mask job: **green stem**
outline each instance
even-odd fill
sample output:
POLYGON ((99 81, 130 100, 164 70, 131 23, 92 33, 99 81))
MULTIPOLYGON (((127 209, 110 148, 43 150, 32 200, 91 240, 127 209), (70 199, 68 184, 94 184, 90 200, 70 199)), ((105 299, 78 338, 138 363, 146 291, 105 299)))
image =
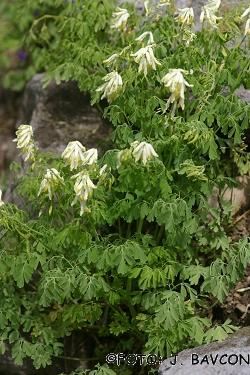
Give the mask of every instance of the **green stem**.
POLYGON ((170 170, 171 163, 173 154, 173 150, 171 148, 168 161, 167 165, 166 169, 167 167, 167 170, 170 170))
POLYGON ((134 306, 129 302, 131 298, 132 281, 132 279, 128 279, 126 287, 127 301, 127 305, 129 308, 132 318, 136 317, 137 314, 136 313, 134 306))
POLYGON ((156 245, 158 246, 161 240, 165 227, 164 223, 160 228, 159 232, 158 233, 156 241, 156 245))
POLYGON ((99 238, 94 225, 93 220, 90 214, 89 217, 89 222, 95 238, 99 243, 99 238))
POLYGON ((141 233, 142 227, 143 227, 144 219, 140 219, 138 224, 137 231, 139 233, 141 233))
POLYGON ((119 235, 122 237, 121 221, 120 217, 118 217, 118 227, 119 235))
POLYGON ((128 223, 126 235, 126 238, 127 240, 130 236, 131 227, 131 223, 128 223))
POLYGON ((154 235, 153 235, 155 240, 156 240, 159 226, 158 223, 156 223, 155 228, 154 235))
POLYGON ((103 109, 100 107, 99 103, 96 102, 95 105, 96 105, 98 109, 101 113, 102 115, 104 113, 103 109))

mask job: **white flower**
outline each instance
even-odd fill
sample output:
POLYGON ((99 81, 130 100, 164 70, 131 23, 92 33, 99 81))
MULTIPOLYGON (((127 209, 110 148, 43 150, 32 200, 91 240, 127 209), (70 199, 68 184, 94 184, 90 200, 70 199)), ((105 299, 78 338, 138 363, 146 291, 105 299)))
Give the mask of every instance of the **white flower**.
POLYGON ((104 63, 108 66, 115 62, 117 58, 118 56, 119 58, 119 54, 114 54, 112 55, 107 59, 102 62, 104 63))
POLYGON ((160 0, 157 6, 157 8, 167 5, 170 5, 169 0, 160 0))
POLYGON ((0 188, 0 206, 4 205, 4 202, 2 200, 2 191, 0 188))
POLYGON ((99 175, 102 179, 103 178, 106 176, 106 173, 104 173, 107 167, 107 164, 106 164, 100 169, 99 173, 99 175))
POLYGON ((188 74, 192 74, 192 70, 191 72, 181 69, 170 69, 168 73, 163 77, 161 81, 164 85, 170 89, 171 95, 166 104, 166 109, 169 107, 170 103, 174 103, 174 107, 172 112, 174 112, 176 107, 177 100, 179 99, 178 107, 185 108, 184 99, 184 93, 186 89, 186 86, 191 87, 193 87, 193 85, 189 84, 184 78, 182 73, 188 74))
POLYGON ((27 125, 20 125, 18 130, 16 132, 17 138, 14 139, 13 142, 17 142, 17 148, 23 148, 28 147, 33 138, 33 131, 31 126, 27 125))
POLYGON ((246 35, 250 35, 250 18, 249 18, 246 23, 245 30, 244 34, 246 35))
POLYGON ((131 150, 127 149, 126 149, 119 151, 117 155, 117 168, 119 168, 120 167, 122 163, 124 163, 128 162, 131 158, 131 150))
POLYGON ((39 197, 42 191, 47 192, 48 192, 49 198, 51 201, 52 199, 52 190, 55 190, 58 186, 60 183, 64 183, 64 181, 63 177, 61 177, 59 172, 54 168, 50 168, 52 169, 47 169, 47 173, 45 174, 45 178, 42 180, 38 194, 39 197))
POLYGON ((213 13, 216 11, 217 11, 220 5, 220 0, 214 1, 210 0, 210 4, 208 4, 202 7, 202 11, 200 17, 200 23, 203 23, 205 20, 205 25, 207 28, 211 28, 214 29, 218 28, 216 22, 218 19, 222 19, 222 17, 218 17, 213 13))
POLYGON ((154 40, 152 32, 148 31, 145 32, 135 39, 138 43, 138 44, 142 42, 143 39, 147 36, 149 36, 148 44, 153 44, 154 42, 154 40))
POLYGON ((130 16, 127 10, 122 8, 116 7, 117 12, 114 12, 112 15, 113 18, 111 28, 115 28, 119 30, 123 30, 126 28, 126 24, 128 19, 130 16))
POLYGON ((154 56, 152 45, 145 46, 147 47, 142 48, 135 53, 130 55, 131 56, 135 56, 135 62, 139 64, 139 74, 142 70, 142 73, 143 71, 145 78, 147 74, 147 69, 150 67, 155 70, 156 70, 156 66, 155 64, 161 65, 161 63, 157 61, 157 60, 154 56))
POLYGON ((186 41, 186 45, 189 46, 190 42, 191 42, 198 37, 197 36, 197 35, 191 31, 188 27, 184 27, 183 30, 183 34, 182 39, 186 41))
POLYGON ((76 178, 76 181, 74 186, 74 190, 76 194, 76 196, 74 200, 71 204, 72 207, 78 200, 80 203, 81 207, 80 216, 82 216, 84 212, 90 212, 90 211, 86 206, 86 202, 89 196, 91 196, 94 188, 96 188, 96 187, 91 180, 86 172, 87 171, 83 171, 74 176, 72 176, 73 179, 76 178))
POLYGON ((13 142, 17 142, 17 148, 22 148, 22 153, 25 154, 25 161, 30 160, 34 160, 35 152, 39 151, 38 150, 34 143, 32 126, 26 125, 20 125, 19 128, 16 133, 17 137, 13 141, 13 142))
POLYGON ((86 164, 90 165, 94 163, 96 163, 98 157, 98 153, 97 149, 93 148, 91 149, 87 150, 89 151, 84 152, 83 157, 84 155, 84 163, 82 164, 86 164))
POLYGON ((132 153, 135 159, 135 161, 141 160, 144 166, 152 156, 158 157, 158 155, 155 151, 153 147, 148 143, 144 142, 138 143, 140 142, 136 141, 131 144, 132 153))
POLYGON ((221 0, 208 0, 209 2, 210 3, 206 5, 207 8, 213 11, 215 11, 219 9, 221 2, 221 0))
POLYGON ((193 23, 194 17, 194 13, 193 8, 185 8, 181 9, 178 9, 179 13, 180 12, 178 16, 174 19, 179 23, 180 23, 188 25, 192 23, 193 23))
POLYGON ((76 168, 80 165, 82 165, 85 160, 84 155, 84 153, 86 149, 79 141, 71 141, 73 142, 69 142, 69 143, 64 151, 63 150, 62 156, 66 161, 66 165, 70 165, 70 170, 72 170, 76 168))
POLYGON ((116 72, 114 71, 108 74, 102 79, 107 82, 105 83, 96 89, 96 91, 104 91, 104 92, 101 98, 102 99, 106 97, 109 103, 113 101, 118 95, 122 88, 122 77, 116 72))
POLYGON ((241 19, 242 19, 247 15, 248 15, 249 12, 250 14, 250 6, 249 9, 248 7, 242 15, 241 14, 241 19))
POLYGON ((152 10, 149 6, 150 1, 149 0, 145 0, 147 1, 144 1, 144 6, 146 13, 146 17, 149 17, 150 15, 151 10, 152 10))
POLYGON ((28 146, 23 148, 23 153, 25 154, 25 158, 24 160, 25 162, 29 160, 34 160, 35 153, 36 151, 37 153, 38 149, 35 145, 34 143, 30 143, 28 146))

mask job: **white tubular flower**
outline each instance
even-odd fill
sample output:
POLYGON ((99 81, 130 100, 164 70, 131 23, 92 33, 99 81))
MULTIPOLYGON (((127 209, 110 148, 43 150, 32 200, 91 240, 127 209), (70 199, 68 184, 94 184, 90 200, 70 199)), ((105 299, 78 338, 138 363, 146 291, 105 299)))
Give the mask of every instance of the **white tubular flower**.
POLYGON ((151 1, 147 0, 145 1, 144 2, 144 6, 146 13, 146 17, 149 17, 150 15, 151 10, 152 10, 149 5, 151 3, 149 2, 151 1))
POLYGON ((178 9, 179 13, 180 12, 178 16, 176 18, 175 16, 175 21, 179 22, 177 23, 182 23, 184 25, 189 25, 193 23, 194 17, 194 13, 193 8, 184 8, 182 9, 178 9))
POLYGON ((113 18, 111 28, 115 28, 119 30, 123 30, 127 28, 126 27, 127 21, 130 16, 130 15, 127 10, 119 7, 117 7, 115 12, 112 15, 113 18))
POLYGON ((218 10, 221 1, 220 0, 216 0, 214 1, 210 0, 210 3, 202 7, 202 11, 200 17, 200 23, 203 23, 205 20, 205 26, 209 29, 214 29, 218 28, 216 22, 218 19, 222 19, 222 17, 218 17, 213 13, 218 10))
POLYGON ((32 141, 33 139, 33 131, 31 126, 27 125, 20 125, 18 130, 16 132, 17 138, 14 139, 13 142, 17 142, 17 148, 27 148, 32 141))
POLYGON ((5 204, 4 203, 2 200, 2 191, 0 188, 0 207, 5 204))
POLYGON ((246 35, 250 35, 250 18, 249 18, 246 23, 245 30, 244 34, 246 35))
POLYGON ((247 15, 248 15, 249 12, 250 14, 250 6, 249 9, 248 7, 242 15, 241 14, 241 19, 242 19, 247 15))
POLYGON ((159 8, 166 5, 170 5, 169 0, 160 0, 157 6, 157 8, 159 8))
POLYGON ((107 59, 102 62, 106 64, 106 66, 109 66, 116 61, 116 60, 119 56, 119 54, 114 54, 112 55, 107 59))
POLYGON ((104 178, 106 175, 105 171, 107 167, 107 164, 105 164, 100 170, 99 172, 99 176, 102 178, 104 178))
POLYGON ((90 165, 94 163, 96 163, 98 157, 98 153, 97 149, 93 148, 85 152, 84 152, 83 156, 84 154, 84 159, 85 159, 83 164, 87 164, 90 165))
POLYGON ((158 155, 155 151, 153 147, 148 143, 144 142, 138 143, 140 142, 136 141, 131 144, 132 153, 134 157, 136 162, 139 160, 141 160, 142 164, 145 165, 150 158, 154 156, 157 157, 158 157, 158 155))
POLYGON ((154 42, 154 40, 152 32, 149 32, 147 31, 145 32, 135 39, 138 43, 139 44, 141 43, 143 39, 147 36, 149 36, 148 44, 153 44, 154 42))
POLYGON ((70 169, 71 171, 84 163, 85 159, 84 157, 84 153, 86 149, 79 141, 71 141, 73 142, 69 142, 69 143, 64 151, 63 150, 62 156, 66 161, 66 165, 70 165, 70 169))
POLYGON ((23 153, 25 154, 25 158, 24 160, 25 162, 29 160, 34 160, 34 156, 36 151, 37 153, 38 149, 35 145, 36 144, 32 143, 27 146, 28 147, 23 148, 23 153))
POLYGON ((221 0, 208 0, 209 4, 206 5, 207 8, 213 11, 215 11, 219 9, 221 2, 221 0))
POLYGON ((101 99, 106 98, 110 104, 118 95, 122 88, 122 78, 116 71, 109 73, 102 79, 107 82, 105 83, 96 89, 96 91, 104 91, 103 95, 102 95, 101 99))
POLYGON ((96 188, 96 187, 91 180, 86 172, 87 171, 83 171, 74 176, 72 176, 73 179, 76 178, 76 181, 74 186, 74 190, 76 194, 76 196, 74 200, 71 204, 72 207, 78 200, 80 203, 81 207, 80 216, 82 216, 84 212, 90 212, 90 211, 86 206, 86 202, 89 196, 91 196, 93 192, 93 189, 96 188))
POLYGON ((13 142, 17 142, 17 148, 22 148, 22 153, 25 154, 25 160, 23 161, 34 160, 35 154, 38 150, 34 143, 32 126, 26 125, 20 125, 19 128, 16 133, 17 137, 13 141, 13 142))
POLYGON ((156 66, 155 64, 161 65, 161 64, 154 56, 152 45, 145 46, 147 47, 142 48, 135 53, 130 55, 131 56, 135 56, 135 62, 139 64, 139 68, 138 70, 139 74, 141 71, 143 72, 145 77, 146 77, 148 68, 150 67, 155 70, 156 70, 156 66))
POLYGON ((166 104, 166 109, 169 107, 170 103, 174 103, 174 107, 173 111, 175 111, 177 100, 179 99, 178 107, 185 108, 184 99, 184 95, 186 88, 186 86, 191 87, 193 87, 193 85, 189 84, 184 78, 182 73, 188 74, 192 74, 193 72, 189 72, 185 70, 181 69, 170 69, 168 73, 162 78, 161 82, 167 87, 169 87, 171 93, 172 93, 166 104))
POLYGON ((51 201, 52 199, 52 190, 55 190, 58 186, 59 184, 64 183, 64 181, 63 177, 61 177, 59 172, 54 168, 50 169, 47 169, 47 173, 45 174, 45 178, 42 180, 38 194, 38 197, 44 190, 44 192, 48 192, 49 198, 51 201))

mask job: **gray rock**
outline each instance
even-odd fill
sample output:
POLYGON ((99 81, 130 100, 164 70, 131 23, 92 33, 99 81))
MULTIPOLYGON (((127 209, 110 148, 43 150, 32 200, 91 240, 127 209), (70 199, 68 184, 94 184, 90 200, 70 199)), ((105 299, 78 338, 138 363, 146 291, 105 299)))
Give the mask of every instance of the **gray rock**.
POLYGON ((250 327, 246 327, 229 336, 226 340, 204 345, 193 349, 185 350, 179 353, 177 357, 173 357, 163 361, 159 369, 159 375, 216 375, 249 375, 250 371, 250 327))
POLYGON ((222 192, 219 195, 219 189, 215 187, 213 188, 212 195, 208 200, 208 203, 214 208, 219 208, 218 197, 224 200, 228 201, 232 201, 233 207, 232 214, 234 214, 241 209, 247 209, 250 205, 250 177, 246 175, 242 176, 238 176, 234 179, 238 184, 238 186, 234 188, 230 188, 226 185, 222 192))
POLYGON ((109 134, 113 129, 110 123, 103 120, 100 113, 96 107, 90 105, 90 97, 80 92, 76 82, 62 82, 59 86, 53 81, 43 90, 41 81, 44 77, 44 74, 36 74, 33 78, 27 85, 24 95, 19 117, 16 123, 16 128, 22 124, 29 124, 33 127, 35 141, 41 152, 54 152, 60 155, 70 141, 78 140, 88 149, 93 147, 97 148, 101 152, 101 141, 109 140, 109 134))

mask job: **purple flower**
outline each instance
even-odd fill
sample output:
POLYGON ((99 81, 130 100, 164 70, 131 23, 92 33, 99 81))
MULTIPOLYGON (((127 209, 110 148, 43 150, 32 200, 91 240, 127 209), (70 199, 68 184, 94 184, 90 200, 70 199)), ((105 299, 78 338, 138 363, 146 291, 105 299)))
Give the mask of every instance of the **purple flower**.
POLYGON ((25 61, 26 61, 27 57, 22 50, 18 50, 17 53, 17 54, 20 59, 20 60, 25 61))

